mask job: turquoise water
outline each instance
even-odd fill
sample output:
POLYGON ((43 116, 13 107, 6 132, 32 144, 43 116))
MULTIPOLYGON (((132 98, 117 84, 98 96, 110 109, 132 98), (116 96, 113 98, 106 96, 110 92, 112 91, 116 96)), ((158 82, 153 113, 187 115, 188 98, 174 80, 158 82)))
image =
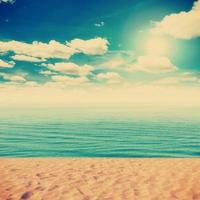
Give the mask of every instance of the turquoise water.
POLYGON ((171 107, 163 109, 156 109, 149 107, 125 107, 70 107, 68 108, 33 108, 21 109, 17 108, 1 109, 0 120, 0 156, 3 157, 200 157, 200 108, 193 108, 189 107, 177 108, 171 107))

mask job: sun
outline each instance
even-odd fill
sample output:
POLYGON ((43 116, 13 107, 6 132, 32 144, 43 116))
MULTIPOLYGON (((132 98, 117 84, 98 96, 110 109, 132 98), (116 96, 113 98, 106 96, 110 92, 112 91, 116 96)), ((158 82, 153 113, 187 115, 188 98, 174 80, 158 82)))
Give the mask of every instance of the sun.
POLYGON ((166 55, 170 53, 171 46, 170 41, 166 38, 162 37, 150 36, 151 37, 147 38, 144 44, 144 49, 145 53, 155 55, 166 55))

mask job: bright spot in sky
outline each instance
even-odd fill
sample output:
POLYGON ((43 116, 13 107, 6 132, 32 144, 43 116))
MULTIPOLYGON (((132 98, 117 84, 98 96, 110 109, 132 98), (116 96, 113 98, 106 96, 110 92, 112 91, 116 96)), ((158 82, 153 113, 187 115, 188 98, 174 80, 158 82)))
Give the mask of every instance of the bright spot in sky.
POLYGON ((171 48, 170 42, 167 38, 161 37, 151 36, 145 41, 144 45, 144 49, 145 53, 149 54, 158 55, 165 55, 170 53, 170 46, 171 48))

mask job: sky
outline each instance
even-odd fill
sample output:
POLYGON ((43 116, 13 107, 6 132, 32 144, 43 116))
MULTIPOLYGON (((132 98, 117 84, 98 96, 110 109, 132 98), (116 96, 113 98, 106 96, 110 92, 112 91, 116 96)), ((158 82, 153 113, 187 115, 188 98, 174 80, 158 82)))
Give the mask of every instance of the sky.
POLYGON ((112 104, 118 103, 122 104, 131 103, 159 103, 163 105, 168 103, 177 104, 200 104, 200 1, 184 0, 163 1, 159 0, 102 0, 98 1, 84 0, 50 0, 46 1, 34 0, 0 0, 0 105, 22 105, 52 105, 59 106, 71 104, 91 103, 112 104))

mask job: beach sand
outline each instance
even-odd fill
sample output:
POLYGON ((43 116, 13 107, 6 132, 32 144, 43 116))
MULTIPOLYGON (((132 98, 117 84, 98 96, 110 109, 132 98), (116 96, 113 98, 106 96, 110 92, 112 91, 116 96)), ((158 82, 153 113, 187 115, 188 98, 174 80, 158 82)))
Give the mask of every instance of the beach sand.
POLYGON ((0 161, 0 200, 127 200, 200 200, 200 159, 103 159, 62 158, 44 159, 34 159, 30 158, 26 159, 21 159, 11 158, 13 159, 2 158, 0 161))

